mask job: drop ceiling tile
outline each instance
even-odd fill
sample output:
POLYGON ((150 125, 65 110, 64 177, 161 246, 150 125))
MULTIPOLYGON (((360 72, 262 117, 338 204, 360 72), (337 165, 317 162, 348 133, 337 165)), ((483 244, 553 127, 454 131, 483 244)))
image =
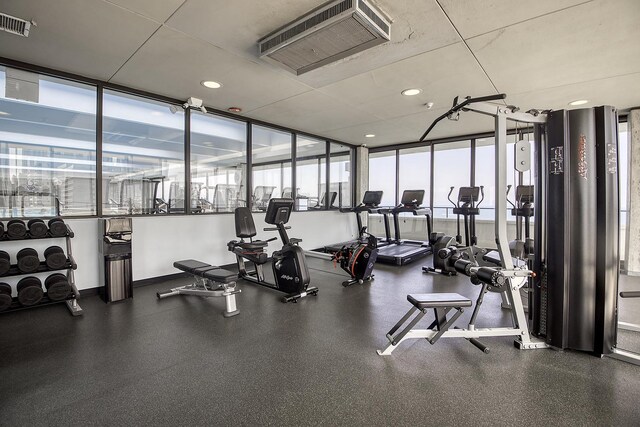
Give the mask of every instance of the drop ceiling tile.
POLYGON ((258 61, 258 50, 257 43, 259 39, 299 16, 325 3, 320 0, 275 0, 265 1, 245 0, 223 1, 199 0, 189 0, 166 22, 168 26, 197 38, 201 39, 235 54, 243 56, 254 61, 258 61))
MULTIPOLYGON (((422 113, 399 117, 383 121, 375 121, 325 132, 325 136, 356 145, 365 144, 370 147, 389 145, 403 143, 416 142, 432 122, 436 118, 446 112, 449 108, 441 108, 422 113), (376 138, 365 138, 364 135, 370 133, 376 134, 376 138)), ((429 134, 428 139, 433 139, 452 136, 492 131, 494 122, 490 117, 472 113, 460 114, 459 121, 442 120, 429 134)))
POLYGON ((421 54, 369 72, 352 77, 324 87, 318 90, 329 95, 342 98, 347 102, 384 119, 413 114, 427 110, 425 103, 433 102, 436 108, 449 107, 455 96, 477 96, 494 94, 495 90, 467 47, 462 43, 457 43, 436 50, 421 54), (401 91, 408 88, 419 88, 423 91, 415 96, 402 96, 401 91))
POLYGON ((160 1, 156 0, 104 0, 106 1, 140 14, 162 23, 174 13, 186 0, 164 0, 160 1))
POLYGON ((392 40, 388 42, 300 76, 296 76, 260 60, 257 53, 257 40, 326 2, 319 0, 275 0, 267 2, 258 2, 247 0, 228 2, 212 2, 205 0, 189 0, 177 13, 168 20, 167 25, 204 40, 231 52, 245 57, 282 73, 286 73, 296 80, 317 88, 415 55, 460 41, 459 37, 442 11, 434 0, 408 0, 400 2, 389 0, 376 1, 376 5, 392 18, 391 34, 392 40))
POLYGON ((467 42, 500 92, 517 93, 632 73, 640 71, 640 26, 638 22, 640 15, 640 0, 622 0, 614 2, 598 0, 476 37, 467 42))
POLYGON ((276 72, 234 55, 207 43, 163 26, 131 59, 114 77, 112 82, 181 99, 191 96, 203 99, 206 105, 220 109, 226 109, 231 106, 238 106, 247 111, 308 91, 310 88, 276 72), (204 88, 200 83, 205 80, 213 80, 222 83, 224 87, 215 90, 204 88))
POLYGON ((43 0, 24 1, 20 0, 2 0, 2 12, 24 19, 36 21, 37 27, 32 27, 28 38, 16 36, 6 32, 0 32, 0 55, 16 60, 64 71, 104 80, 112 76, 118 69, 158 27, 157 23, 103 1, 69 0, 52 5, 51 1, 43 0))
POLYGON ((569 106, 569 102, 580 99, 590 100, 584 107, 604 105, 611 105, 621 110, 627 110, 634 107, 640 107, 640 72, 627 75, 579 83, 547 89, 511 95, 507 99, 508 103, 516 105, 525 111, 531 108, 556 110, 582 108, 569 106))
POLYGON ((314 90, 261 108, 250 112, 248 116, 252 118, 320 135, 325 136, 329 130, 367 122, 377 119, 368 114, 339 100, 314 90))
POLYGON ((457 29, 465 39, 508 26, 560 10, 586 2, 583 0, 540 0, 524 2, 520 2, 516 5, 507 4, 504 0, 477 0, 471 1, 449 0, 438 0, 457 29))

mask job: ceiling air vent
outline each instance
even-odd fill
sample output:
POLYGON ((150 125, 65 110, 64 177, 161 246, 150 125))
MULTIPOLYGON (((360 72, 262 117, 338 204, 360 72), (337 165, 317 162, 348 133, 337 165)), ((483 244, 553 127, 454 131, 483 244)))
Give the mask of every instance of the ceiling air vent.
POLYGON ((28 37, 32 23, 0 12, 0 30, 1 30, 17 35, 21 36, 28 37))
POLYGON ((291 22, 280 29, 261 39, 258 43, 260 57, 277 64, 294 73, 299 75, 390 40, 390 21, 367 0, 334 0, 291 22))

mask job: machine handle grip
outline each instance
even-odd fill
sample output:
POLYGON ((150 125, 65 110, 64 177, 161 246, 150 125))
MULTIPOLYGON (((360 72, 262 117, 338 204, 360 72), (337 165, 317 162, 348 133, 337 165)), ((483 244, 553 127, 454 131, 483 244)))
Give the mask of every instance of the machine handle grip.
POLYGON ((620 292, 620 297, 625 298, 640 298, 640 291, 627 291, 623 292, 620 292))
POLYGON ((476 208, 478 208, 483 201, 485 197, 484 190, 484 186, 480 186, 481 200, 477 203, 476 208))
POLYGON ((450 202, 451 202, 454 207, 457 207, 456 203, 453 202, 450 196, 451 196, 452 192, 453 192, 455 187, 451 186, 447 197, 450 202))

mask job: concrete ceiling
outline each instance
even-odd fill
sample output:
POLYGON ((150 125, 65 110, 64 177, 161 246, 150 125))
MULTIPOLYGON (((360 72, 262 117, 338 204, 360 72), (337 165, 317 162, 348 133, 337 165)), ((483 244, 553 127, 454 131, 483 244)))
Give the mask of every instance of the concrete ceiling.
MULTIPOLYGON (((524 108, 566 108, 569 101, 588 98, 590 105, 612 104, 622 110, 640 105, 640 0, 547 0, 506 2, 502 0, 378 0, 374 1, 392 20, 391 41, 298 77, 258 59, 256 40, 323 3, 323 0, 218 1, 204 0, 63 0, 1 0, 0 12, 38 22, 27 39, 0 32, 0 56, 95 78, 178 99, 194 96, 205 100, 206 105, 223 110, 235 105, 244 109, 241 115, 356 144, 373 146, 416 141, 433 119, 448 109, 454 96, 508 93, 507 102, 524 108), (222 82, 223 88, 212 91, 199 85, 204 79, 222 82), (416 87, 423 89, 417 97, 403 97, 401 90, 416 87), (376 133, 376 138, 364 138, 365 133, 376 133), (424 104, 434 102, 431 111, 424 104)), ((451 136, 491 130, 492 122, 485 117, 464 115, 458 123, 442 122, 429 137, 451 136)))

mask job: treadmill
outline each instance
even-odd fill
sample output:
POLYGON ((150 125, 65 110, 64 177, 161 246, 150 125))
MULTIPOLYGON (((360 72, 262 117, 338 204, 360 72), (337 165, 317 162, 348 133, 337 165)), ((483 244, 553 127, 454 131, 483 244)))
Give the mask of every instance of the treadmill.
POLYGON ((383 263, 401 266, 407 264, 431 253, 432 249, 428 241, 410 240, 400 238, 399 214, 404 213, 411 213, 415 216, 426 216, 427 222, 427 238, 431 235, 432 229, 431 209, 420 207, 423 201, 425 192, 424 190, 405 190, 402 195, 401 204, 393 208, 387 209, 380 209, 380 213, 386 213, 392 215, 394 223, 394 239, 390 244, 379 249, 377 261, 383 263))
MULTIPOLYGON (((379 214, 379 205, 383 195, 383 191, 366 191, 363 197, 362 203, 355 207, 347 208, 341 208, 339 212, 346 213, 353 212, 356 216, 358 231, 358 237, 359 238, 343 242, 327 245, 323 247, 323 251, 327 253, 335 253, 341 250, 343 247, 352 245, 363 241, 366 243, 366 238, 365 233, 367 227, 362 225, 361 213, 365 212, 371 214, 379 214)), ((378 248, 389 244, 390 237, 389 226, 387 218, 388 214, 384 214, 384 221, 387 239, 378 238, 378 248)))

